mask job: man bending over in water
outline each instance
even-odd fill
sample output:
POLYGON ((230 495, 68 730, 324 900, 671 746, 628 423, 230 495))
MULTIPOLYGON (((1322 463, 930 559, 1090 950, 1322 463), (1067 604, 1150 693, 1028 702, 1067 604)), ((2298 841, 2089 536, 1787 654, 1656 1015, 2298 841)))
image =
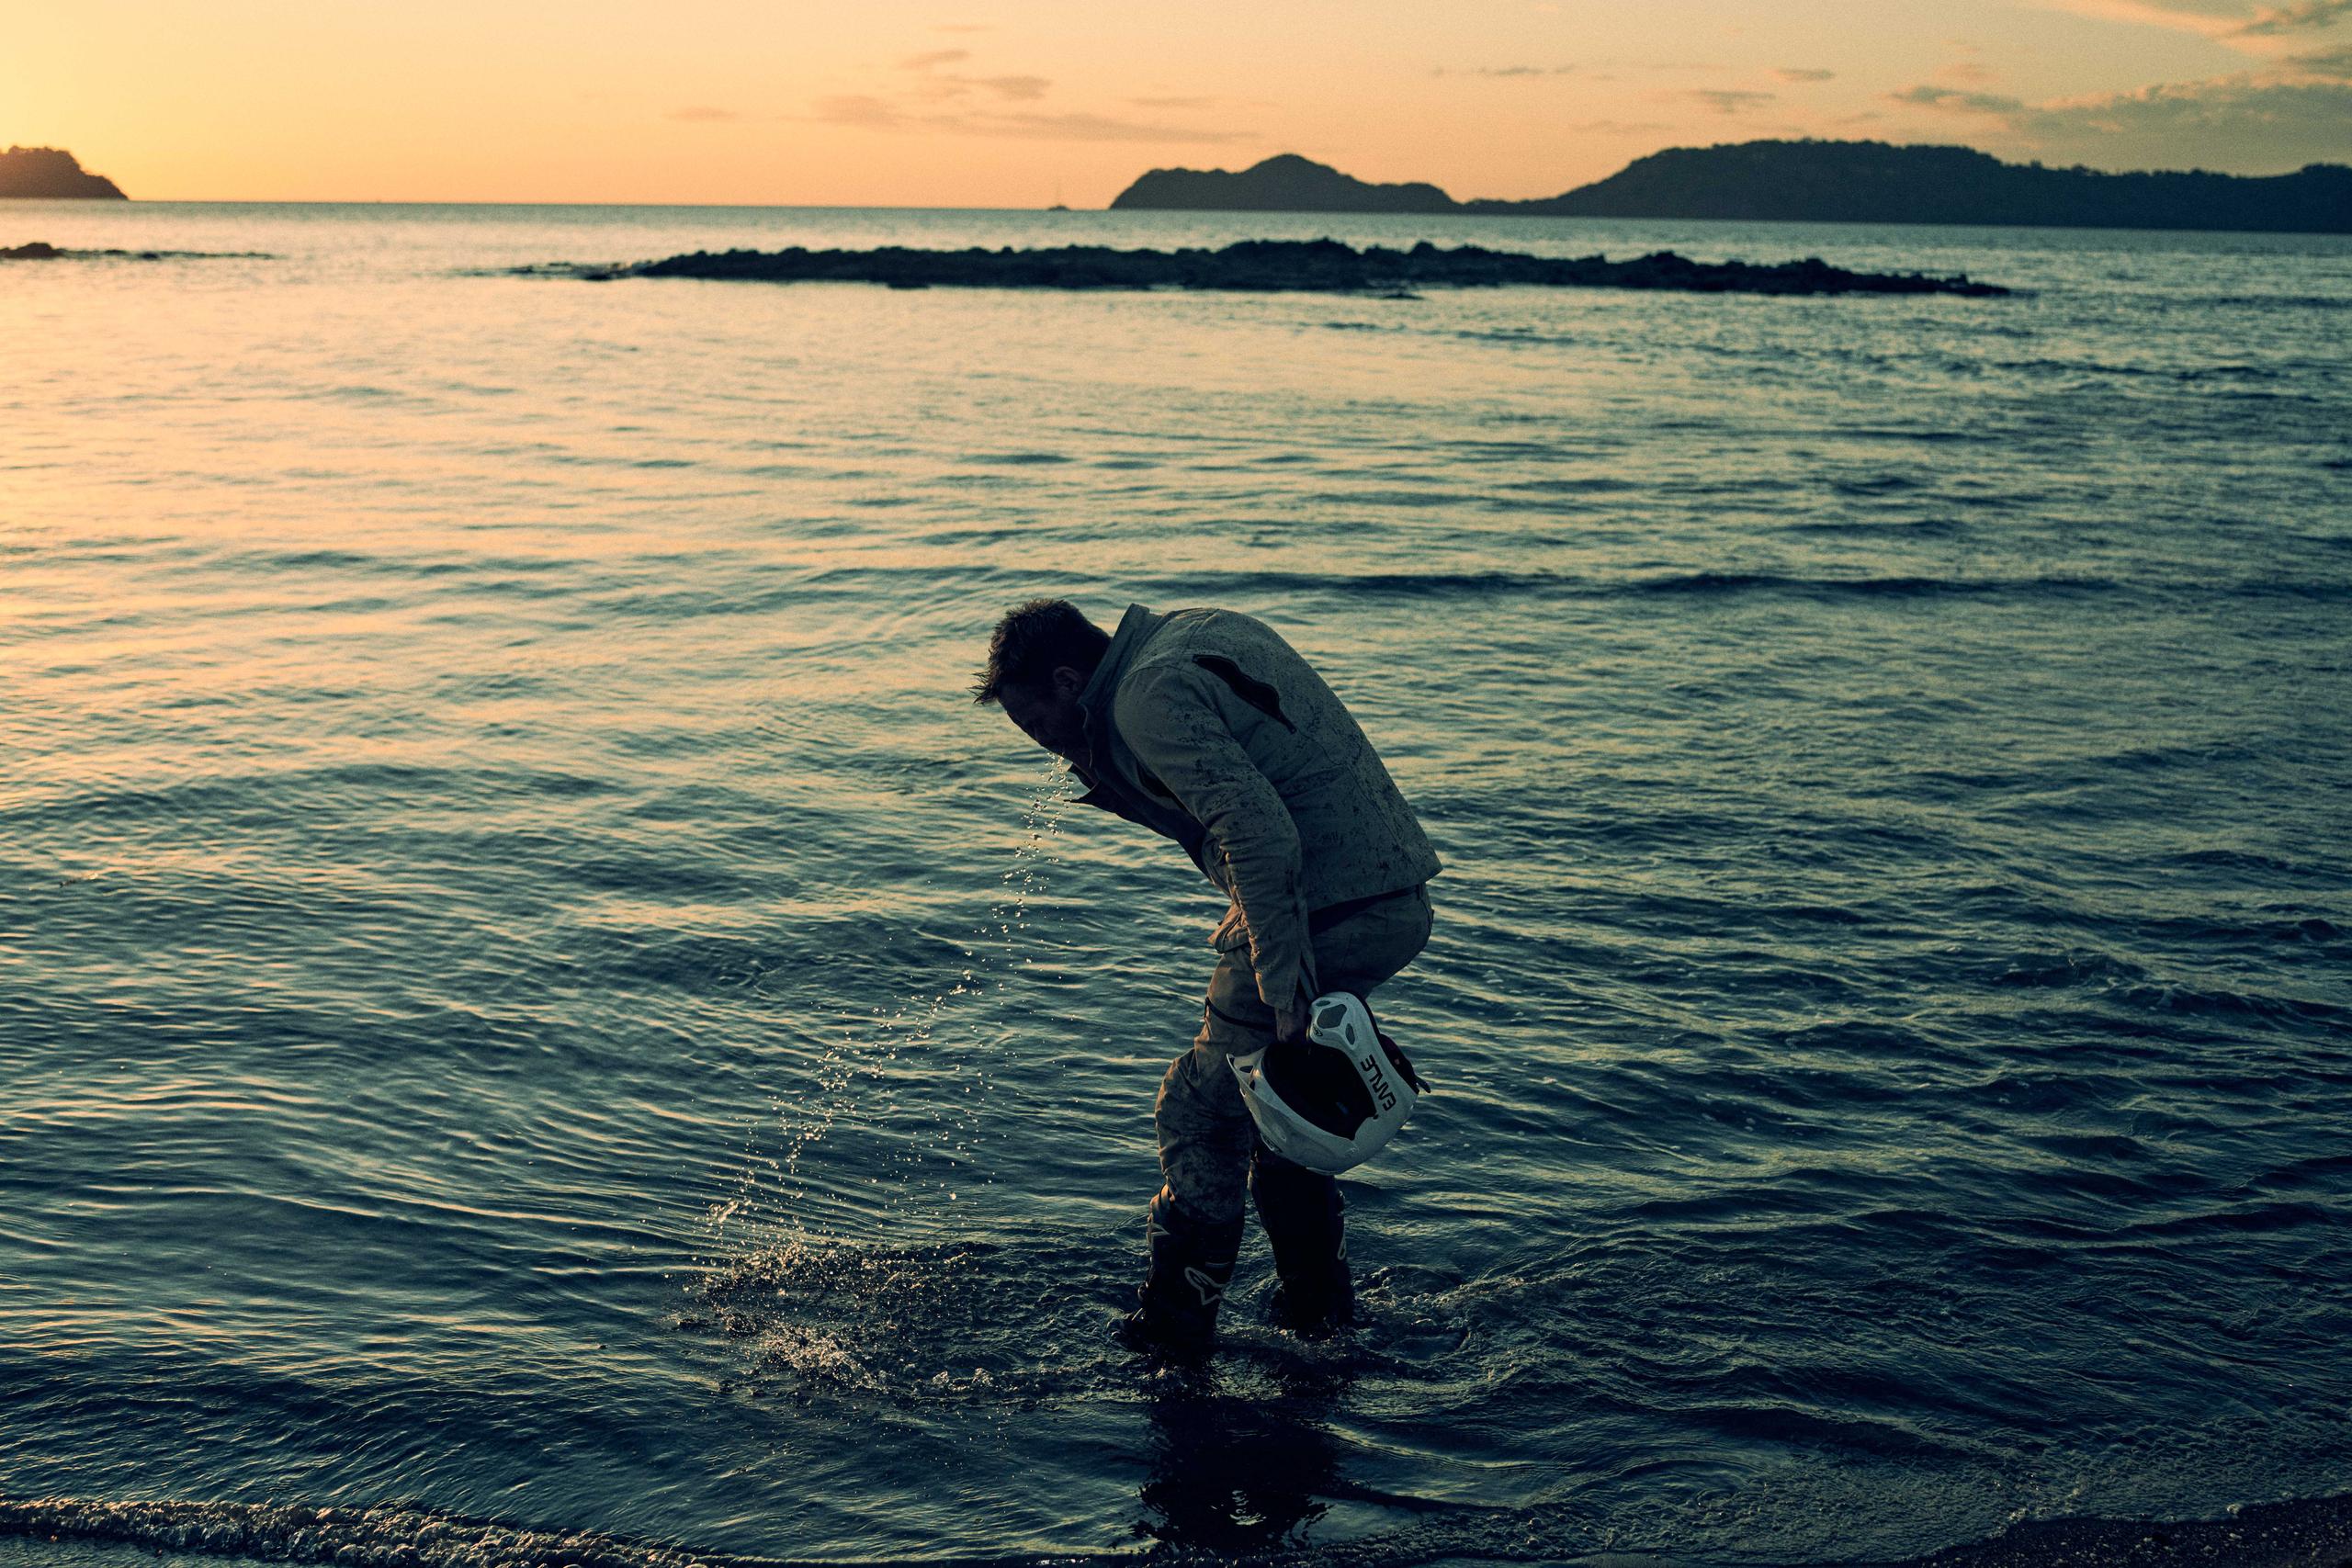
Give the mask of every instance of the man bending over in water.
POLYGON ((1109 636, 1067 601, 1038 599, 1009 612, 996 626, 974 695, 980 704, 998 703, 1026 736, 1070 762, 1094 805, 1176 840, 1232 902, 1213 940, 1218 954, 1195 1043, 1166 1072, 1154 1111, 1164 1184, 1148 1209, 1148 1269, 1126 1330, 1132 1342, 1182 1352, 1205 1347, 1238 1256, 1247 1185, 1276 1262, 1278 1319, 1298 1332, 1320 1333, 1351 1320, 1353 1294, 1345 1255, 1341 1201, 1334 1179, 1279 1157, 1262 1144, 1225 1058, 1303 1039, 1310 998, 1331 990, 1366 995, 1422 951, 1432 921, 1424 883, 1441 868, 1430 843, 1360 727, 1317 674, 1268 626, 1240 613, 1193 608, 1159 615, 1134 604, 1109 636))

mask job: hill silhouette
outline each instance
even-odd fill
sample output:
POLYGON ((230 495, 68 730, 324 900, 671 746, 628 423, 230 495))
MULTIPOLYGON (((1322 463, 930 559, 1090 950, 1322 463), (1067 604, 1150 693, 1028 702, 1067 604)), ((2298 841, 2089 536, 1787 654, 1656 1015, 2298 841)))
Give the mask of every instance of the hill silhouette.
POLYGON ((73 154, 61 149, 12 146, 0 154, 0 198, 127 199, 125 194, 109 179, 84 171, 73 154))
POLYGON ((1365 182, 1303 156, 1284 153, 1271 157, 1239 174, 1184 169, 1152 170, 1111 202, 1112 209, 1436 213, 1461 210, 1461 204, 1436 186, 1423 183, 1381 185, 1365 182))
POLYGON ((2352 167, 2317 163, 2288 175, 2241 176, 2199 171, 2117 174, 2010 164, 1968 147, 1862 141, 1763 141, 1660 151, 1604 179, 1545 199, 1457 201, 1433 185, 1372 185, 1292 153, 1272 158, 1243 171, 1153 170, 1112 202, 1114 209, 1303 211, 2099 227, 2352 233, 2352 167))

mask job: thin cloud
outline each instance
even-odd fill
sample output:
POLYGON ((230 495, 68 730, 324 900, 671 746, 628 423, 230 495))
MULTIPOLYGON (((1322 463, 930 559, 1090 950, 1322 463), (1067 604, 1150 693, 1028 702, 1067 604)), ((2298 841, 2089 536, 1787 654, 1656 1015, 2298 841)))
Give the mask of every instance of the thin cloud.
POLYGON ((1046 114, 1027 112, 963 112, 917 114, 872 95, 846 95, 820 98, 807 118, 816 122, 874 130, 1052 141, 1170 144, 1222 144, 1257 139, 1256 130, 1212 130, 1088 113, 1046 114))
POLYGON ((1747 112, 1774 100, 1776 95, 1768 91, 1731 89, 1695 89, 1686 92, 1684 96, 1722 114, 1730 115, 1747 112))
POLYGON ((668 111, 664 117, 668 120, 683 123, 722 123, 739 121, 743 118, 740 113, 722 107, 700 105, 684 107, 668 111))
POLYGON ((1603 82, 1620 80, 1624 73, 1703 73, 1725 69, 1718 62, 1600 60, 1544 64, 1531 62, 1466 67, 1430 67, 1430 76, 1499 79, 1571 76, 1603 82))
POLYGON ((2352 145, 2352 85, 2332 82, 2280 83, 2240 75, 2197 83, 2156 85, 2128 93, 2046 105, 2030 111, 2016 126, 2034 146, 2107 167, 2207 167, 2267 174, 2313 162, 2344 162, 2352 145))
POLYGON ((2239 36, 2273 36, 2322 28, 2352 13, 2352 0, 2305 0, 2301 4, 2265 10, 2236 30, 2239 36))
POLYGON ((1487 78, 1492 79, 1561 76, 1580 73, 1584 68, 1572 64, 1544 66, 1529 64, 1450 68, 1440 66, 1432 69, 1431 74, 1438 77, 1453 76, 1487 78))
POLYGON ((2352 17, 2352 0, 2301 0, 2260 9, 2251 19, 2217 16, 2201 9, 2184 10, 2148 0, 2038 0, 2046 7, 2114 21, 2190 32, 2223 48, 2264 62, 2263 82, 2273 85, 2298 75, 2336 80, 2346 75, 2343 48, 2335 47, 2298 53, 2290 52, 2297 44, 2312 41, 2302 36, 2324 30, 2352 17))
POLYGON ((1934 72, 1934 79, 1939 82, 1971 87, 1988 85, 1996 80, 1996 73, 1982 62, 1982 46, 1963 39, 1944 39, 1944 47, 1951 56, 1934 72))
POLYGON ((1961 90, 1934 85, 1923 84, 1901 91, 1885 94, 1886 100, 1904 106, 1949 112, 2007 117, 2027 107, 2022 99, 2007 96, 1961 90))
MULTIPOLYGON (((1036 104, 1048 96, 1052 79, 1027 72, 978 74, 956 69, 974 58, 970 49, 954 48, 918 51, 897 62, 898 83, 883 91, 828 96, 815 100, 804 119, 819 123, 889 132, 1048 141, 1214 145, 1255 140, 1256 131, 1198 129, 1150 118, 1136 118, 1083 111, 1050 113, 1029 109, 983 107, 1036 104)), ((1128 99, 1129 103, 1147 109, 1193 109, 1219 102, 1215 97, 1163 96, 1128 99)), ((978 31, 978 25, 952 24, 933 30, 978 31)))
POLYGON ((1837 73, 1828 69, 1781 67, 1772 73, 1783 82, 1793 84, 1810 84, 1825 82, 1835 79, 1837 73))
POLYGON ((1052 85, 1049 78, 1029 73, 1006 73, 982 76, 943 71, 938 68, 972 59, 970 51, 957 49, 926 51, 910 56, 900 62, 900 69, 917 78, 910 90, 919 98, 933 101, 948 100, 984 91, 1007 101, 1035 101, 1043 97, 1052 85))
POLYGON ((2331 49, 2290 57, 2289 63, 2300 71, 2331 80, 2352 82, 2352 45, 2341 45, 2331 49))
POLYGON ((2217 17, 2204 13, 2183 11, 2141 0, 2041 0, 2043 8, 2096 19, 2191 33, 2219 41, 2239 34, 2240 24, 2233 18, 2217 17))
POLYGON ((972 134, 1074 141, 1227 143, 1255 140, 1259 134, 1253 130, 1213 131, 1082 113, 1053 115, 1014 114, 968 117, 960 128, 972 134))
POLYGON ((811 118, 823 123, 877 129, 899 129, 920 122, 886 100, 868 95, 844 95, 820 98, 812 107, 811 118))
POLYGON ((1003 99, 1017 101, 1033 101, 1043 97, 1050 85, 1050 80, 1042 76, 1023 74, 1008 74, 970 79, 976 85, 994 93, 1003 99))
MULTIPOLYGON (((1966 93, 1928 84, 1885 95, 1883 100, 1907 107, 1979 118, 1973 140, 2009 157, 2027 156, 2109 169, 2215 169, 2267 175, 2316 162, 2343 162, 2352 144, 2352 82, 2282 81, 2249 72, 2206 81, 2154 85, 2132 91, 2034 104, 2000 95, 1966 93)), ((2352 49, 2327 51, 2324 59, 2352 66, 2352 49)))

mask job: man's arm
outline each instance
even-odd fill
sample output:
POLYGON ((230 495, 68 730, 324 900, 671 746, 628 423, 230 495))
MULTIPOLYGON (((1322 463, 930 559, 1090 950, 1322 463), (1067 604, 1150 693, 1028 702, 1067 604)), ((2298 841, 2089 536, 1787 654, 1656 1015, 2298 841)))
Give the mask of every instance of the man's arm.
POLYGON ((1138 761, 1207 831, 1204 860, 1226 867, 1225 880, 1244 912, 1260 996, 1276 1013, 1284 1037, 1303 1030, 1311 954, 1302 888, 1299 840, 1288 808, 1235 736, 1224 714, 1229 690, 1195 667, 1141 672, 1122 689, 1114 716, 1121 736, 1138 761))

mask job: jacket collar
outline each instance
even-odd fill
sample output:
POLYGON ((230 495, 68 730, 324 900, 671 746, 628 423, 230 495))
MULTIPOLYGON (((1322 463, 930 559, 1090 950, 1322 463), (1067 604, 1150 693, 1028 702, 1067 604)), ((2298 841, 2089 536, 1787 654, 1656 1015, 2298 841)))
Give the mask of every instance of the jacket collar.
POLYGON ((1134 761, 1119 740, 1112 715, 1118 687, 1137 653, 1167 620, 1140 604, 1130 604, 1094 673, 1079 696, 1088 755, 1084 761, 1072 760, 1072 768, 1089 790, 1077 803, 1099 807, 1176 840, 1198 867, 1209 874, 1204 857, 1205 830, 1183 811, 1147 798, 1136 789, 1134 761))
POLYGON ((1131 604, 1125 613, 1090 681, 1078 698, 1083 719, 1091 771, 1098 779, 1114 767, 1111 747, 1115 738, 1110 718, 1116 689, 1135 654, 1158 629, 1164 619, 1139 604, 1131 604))

